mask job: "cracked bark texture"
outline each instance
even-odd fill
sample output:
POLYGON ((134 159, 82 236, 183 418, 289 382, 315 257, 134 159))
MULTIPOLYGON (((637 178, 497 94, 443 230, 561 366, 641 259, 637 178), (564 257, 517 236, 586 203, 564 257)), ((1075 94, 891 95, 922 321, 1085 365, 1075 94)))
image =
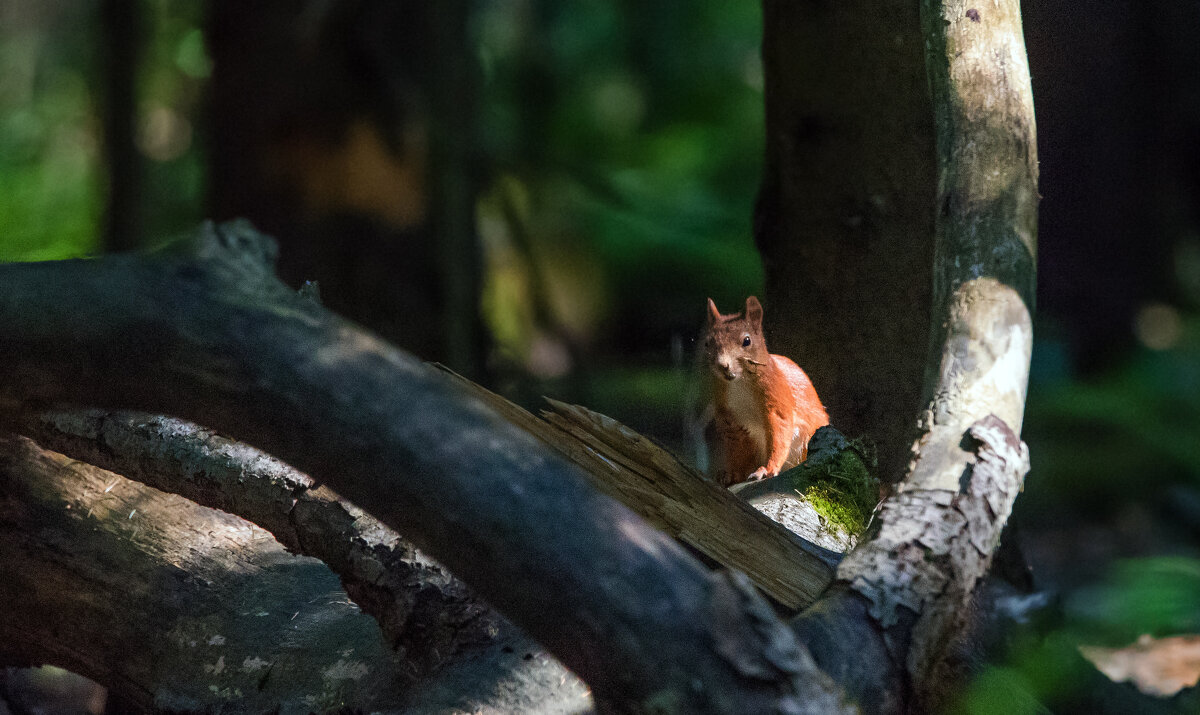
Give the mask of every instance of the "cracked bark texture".
POLYGON ((1028 447, 998 418, 990 415, 968 429, 973 459, 964 465, 961 490, 921 489, 906 490, 883 502, 877 517, 878 526, 864 546, 851 552, 839 566, 838 577, 866 599, 870 614, 881 627, 890 651, 902 661, 914 683, 928 685, 929 673, 943 655, 956 627, 963 624, 965 607, 975 585, 985 575, 1029 466, 1028 447), (910 633, 894 628, 910 617, 902 611, 917 615, 910 633))
POLYGON ((0 408, 17 411, 81 404, 176 414, 251 443, 303 470, 396 529, 453 571, 589 683, 599 703, 622 710, 659 709, 680 712, 737 712, 766 709, 820 712, 840 711, 840 693, 751 588, 730 597, 730 577, 712 574, 678 545, 616 502, 592 490, 575 468, 436 371, 338 318, 277 282, 272 273, 274 244, 244 225, 207 226, 189 243, 153 256, 113 256, 97 260, 0 266, 0 359, 10 368, 0 374, 0 408), (741 642, 738 651, 762 655, 753 667, 727 655, 730 642, 741 642))

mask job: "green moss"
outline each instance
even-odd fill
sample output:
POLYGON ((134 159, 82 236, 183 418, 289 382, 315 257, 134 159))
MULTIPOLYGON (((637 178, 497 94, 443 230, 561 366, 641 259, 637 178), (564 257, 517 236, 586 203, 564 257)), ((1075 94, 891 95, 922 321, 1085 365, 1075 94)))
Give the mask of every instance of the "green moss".
POLYGON ((807 499, 817 513, 827 520, 844 528, 854 534, 861 533, 878 501, 879 485, 872 471, 877 466, 874 445, 863 438, 848 440, 832 428, 821 428, 810 444, 810 454, 807 461, 786 473, 796 491, 807 499))
POLYGON ((842 526, 852 533, 857 534, 865 527, 865 514, 848 495, 825 483, 817 483, 800 492, 808 501, 816 512, 828 521, 842 526))

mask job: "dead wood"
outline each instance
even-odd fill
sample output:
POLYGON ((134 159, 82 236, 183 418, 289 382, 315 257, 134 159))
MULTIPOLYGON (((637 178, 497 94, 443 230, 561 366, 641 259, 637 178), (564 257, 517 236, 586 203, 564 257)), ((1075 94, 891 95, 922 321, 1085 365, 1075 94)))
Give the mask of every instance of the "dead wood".
POLYGON ((461 378, 462 383, 509 420, 528 431, 581 467, 595 487, 632 509, 656 528, 676 538, 722 566, 744 572, 756 586, 788 608, 797 609, 809 605, 831 581, 838 554, 801 539, 730 492, 684 464, 660 446, 613 419, 579 406, 548 399, 549 408, 538 418, 500 396, 461 378))
POLYGON ((274 245, 244 226, 208 227, 186 249, 153 256, 116 256, 98 260, 0 266, 0 358, 10 369, 0 374, 1 407, 18 412, 72 404, 136 409, 180 415, 257 445, 323 481, 426 550, 543 644, 589 683, 600 702, 619 709, 726 712, 776 708, 825 712, 838 710, 838 692, 748 582, 737 576, 712 574, 667 537, 606 496, 596 493, 574 467, 443 376, 279 285, 271 273, 274 245))
POLYGON ((345 597, 336 578, 320 561, 289 555, 269 534, 249 523, 41 448, 23 438, 0 432, 0 561, 6 568, 0 583, 0 656, 6 664, 57 664, 116 689, 128 705, 146 710, 191 711, 223 705, 242 711, 279 710, 297 714, 352 703, 367 710, 395 705, 410 680, 374 622, 345 597))

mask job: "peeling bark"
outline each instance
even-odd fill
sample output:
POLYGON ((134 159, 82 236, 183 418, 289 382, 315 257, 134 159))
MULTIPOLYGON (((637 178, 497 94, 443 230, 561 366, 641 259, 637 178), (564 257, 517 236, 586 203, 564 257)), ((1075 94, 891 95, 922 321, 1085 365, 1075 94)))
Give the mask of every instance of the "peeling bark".
POLYGON ((964 467, 971 459, 969 451, 961 446, 964 434, 974 422, 994 414, 1018 434, 1022 423, 1032 345, 1032 326, 1029 310, 1016 291, 988 276, 962 283, 951 295, 944 332, 945 338, 935 362, 938 368, 931 381, 932 399, 919 420, 923 433, 913 447, 914 459, 908 475, 898 489, 928 489, 957 490, 964 467))
POLYGON ((931 677, 958 631, 966 624, 968 602, 978 581, 985 575, 1029 466, 1027 448, 999 418, 989 415, 968 430, 969 460, 965 462, 960 489, 911 489, 884 500, 861 544, 841 561, 835 586, 792 624, 812 652, 820 667, 845 686, 848 695, 867 712, 897 713, 927 710, 938 700, 937 692, 948 686, 931 677), (862 653, 876 654, 863 662, 862 653))
POLYGON ((955 627, 963 623, 966 603, 976 583, 986 572, 1029 466, 1028 449, 1000 419, 991 415, 969 428, 973 458, 966 463, 961 476, 961 490, 910 489, 884 501, 877 516, 878 528, 863 546, 850 553, 839 566, 838 577, 867 599, 869 613, 881 627, 893 653, 903 658, 912 681, 923 685, 932 666, 942 656, 955 627), (906 619, 902 609, 918 616, 909 633, 891 630, 906 619))

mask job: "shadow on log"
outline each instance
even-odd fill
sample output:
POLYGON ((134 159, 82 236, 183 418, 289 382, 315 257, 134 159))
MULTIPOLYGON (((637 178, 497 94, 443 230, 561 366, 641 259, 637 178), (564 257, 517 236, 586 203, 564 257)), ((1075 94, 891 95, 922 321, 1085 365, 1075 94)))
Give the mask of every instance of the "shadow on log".
POLYGON ((125 702, 147 710, 187 711, 231 705, 246 711, 279 710, 294 713, 331 708, 348 701, 370 708, 398 702, 409 682, 374 622, 345 597, 335 577, 317 560, 292 556, 264 531, 233 516, 213 511, 40 448, 24 438, 0 433, 0 557, 7 574, 0 582, 0 656, 9 664, 55 663, 118 690, 125 702))
MULTIPOLYGON (((329 560, 389 629, 389 639, 436 668, 438 644, 453 651, 489 629, 489 615, 464 598, 454 583, 370 519, 272 458, 175 419, 89 414, 33 416, 49 407, 88 403, 174 412, 246 438, 301 466, 430 551, 588 682, 602 708, 686 712, 735 712, 779 708, 800 712, 842 712, 845 696, 869 712, 899 712, 925 697, 922 690, 943 657, 975 583, 985 571, 1028 464, 1024 447, 1000 418, 976 420, 958 453, 964 476, 950 489, 908 487, 884 504, 861 544, 838 566, 837 581, 787 628, 744 576, 710 572, 666 536, 591 487, 583 475, 530 433, 535 432, 577 461, 627 470, 607 490, 635 493, 640 478, 658 495, 647 503, 680 502, 646 516, 699 547, 677 520, 695 494, 669 494, 674 476, 706 485, 648 442, 583 409, 556 404, 546 423, 506 408, 378 341, 275 282, 269 271, 272 244, 245 226, 205 227, 194 243, 160 255, 0 267, 0 357, 12 368, 0 376, 5 421, 87 459, 112 464, 153 482, 173 474, 171 488, 270 524, 285 544, 329 560), (429 622, 428 644, 404 631, 419 620, 407 578, 430 579, 443 623, 429 622), (162 435, 186 436, 201 455, 202 476, 174 462, 183 442, 152 445, 162 435)), ((464 660, 439 673, 424 692, 444 694, 485 679, 464 660)), ((725 491, 715 487, 713 513, 761 517, 725 491)), ((965 344, 990 351, 993 332, 967 332, 965 344)), ((828 569, 815 547, 799 545, 795 553, 828 569)), ((582 691, 550 687, 541 696, 582 698, 582 691)), ((533 693, 546 679, 524 678, 533 693)))
POLYGON ((741 576, 711 573, 672 540, 588 485, 579 471, 444 376, 368 335, 279 284, 272 275, 273 244, 243 225, 209 226, 192 242, 162 254, 0 267, 0 357, 11 369, 0 375, 1 407, 13 413, 81 403, 177 414, 245 439, 324 481, 432 554, 585 679, 602 705, 625 710, 720 712, 783 708, 801 712, 838 712, 841 695, 757 592, 741 576))

